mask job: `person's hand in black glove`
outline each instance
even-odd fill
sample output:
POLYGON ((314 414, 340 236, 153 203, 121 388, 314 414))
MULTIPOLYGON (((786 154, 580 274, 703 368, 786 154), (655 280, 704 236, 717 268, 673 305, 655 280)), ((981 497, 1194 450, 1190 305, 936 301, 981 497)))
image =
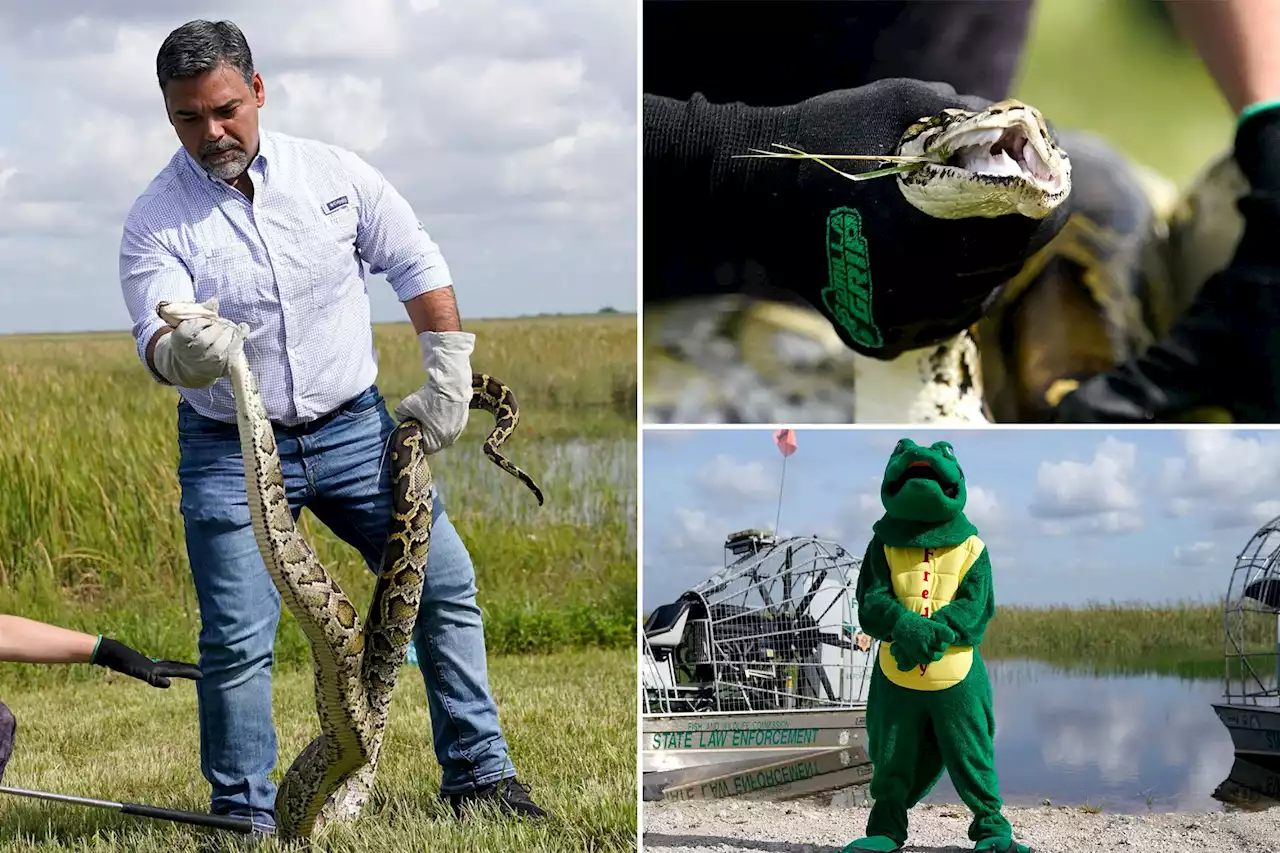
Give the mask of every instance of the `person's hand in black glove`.
MULTIPOLYGON (((892 155, 905 131, 919 120, 951 108, 980 111, 990 102, 959 95, 949 86, 906 79, 891 79, 821 95, 787 107, 754 107, 739 103, 714 105, 697 95, 687 101, 644 95, 644 297, 646 302, 766 288, 783 289, 804 298, 827 318, 847 346, 864 355, 884 359, 949 338, 977 321, 1031 254, 1048 242, 1066 222, 1067 202, 1041 220, 1017 214, 989 218, 939 219, 920 211, 904 198, 894 175, 854 182, 811 160, 735 159, 753 149, 771 151, 775 142, 813 154, 892 155)), ((887 164, 843 160, 832 163, 843 172, 862 173, 887 164)))
POLYGON ((90 662, 146 682, 154 687, 165 688, 170 686, 169 677, 185 678, 198 681, 202 676, 201 671, 194 665, 183 662, 166 660, 154 661, 128 646, 105 636, 100 638, 90 662))
POLYGON ((1237 204, 1244 218, 1244 232, 1229 265, 1206 281, 1195 299, 1166 336, 1140 355, 1107 372, 1088 378, 1061 400, 1055 411, 1056 421, 1086 423, 1164 421, 1202 405, 1228 407, 1237 421, 1276 422, 1280 417, 1280 243, 1275 235, 1280 234, 1280 103, 1258 111, 1246 111, 1237 127, 1233 155, 1251 189, 1237 204))
POLYGON ((113 639, 11 614, 0 614, 0 661, 53 664, 93 663, 147 682, 155 687, 168 688, 170 677, 197 679, 202 677, 200 670, 192 664, 170 660, 156 661, 113 639))

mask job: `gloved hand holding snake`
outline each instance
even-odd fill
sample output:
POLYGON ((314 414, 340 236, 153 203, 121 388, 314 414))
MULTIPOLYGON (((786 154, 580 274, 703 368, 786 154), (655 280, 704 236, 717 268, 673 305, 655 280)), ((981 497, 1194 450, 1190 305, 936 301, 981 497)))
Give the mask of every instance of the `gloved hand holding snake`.
POLYGON ((1273 324, 1280 315, 1280 250, 1275 235, 1280 232, 1280 102, 1270 102, 1242 111, 1234 139, 1234 158, 1250 187, 1239 203, 1245 229, 1229 266, 1209 278, 1166 338, 1109 372, 1092 377, 1062 399, 1055 413, 1059 422, 1140 422, 1164 420, 1200 406, 1229 405, 1238 422, 1273 422, 1277 419, 1280 382, 1274 365, 1280 364, 1280 343, 1273 324))
POLYGON ((1071 166, 1039 112, 1016 101, 994 103, 957 94, 950 86, 891 78, 813 97, 791 106, 773 107, 710 103, 698 94, 686 102, 646 94, 644 101, 645 302, 713 293, 786 290, 812 304, 828 319, 845 344, 863 355, 884 360, 952 337, 980 319, 1010 277, 1064 226, 1071 166), (856 181, 812 159, 742 159, 754 152, 787 155, 797 152, 828 157, 863 156, 880 162, 832 159, 841 172, 856 172, 856 181), (903 168, 896 176, 862 178, 888 164, 903 168))

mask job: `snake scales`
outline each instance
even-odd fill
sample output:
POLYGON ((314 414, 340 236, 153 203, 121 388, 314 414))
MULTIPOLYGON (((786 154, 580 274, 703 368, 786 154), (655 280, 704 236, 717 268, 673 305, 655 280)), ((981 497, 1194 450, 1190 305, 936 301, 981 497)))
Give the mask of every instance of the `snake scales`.
MULTIPOLYGON (((432 518, 432 479, 419 423, 409 418, 399 423, 391 437, 390 464, 392 515, 388 538, 366 619, 362 624, 355 606, 321 564, 297 527, 287 499, 274 433, 246 357, 241 351, 229 364, 228 373, 234 394, 250 514, 257 544, 275 587, 306 635, 313 654, 316 705, 321 731, 297 756, 279 784, 275 806, 278 836, 283 840, 307 839, 328 821, 349 819, 357 815, 371 792, 392 696, 418 614, 430 542, 432 518)), ((470 408, 492 412, 496 424, 482 447, 490 460, 525 484, 542 506, 545 497, 535 482, 498 452, 498 447, 514 432, 520 416, 513 392, 495 377, 475 373, 470 408)), ((160 302, 156 312, 171 327, 186 319, 217 316, 202 304, 160 302)))

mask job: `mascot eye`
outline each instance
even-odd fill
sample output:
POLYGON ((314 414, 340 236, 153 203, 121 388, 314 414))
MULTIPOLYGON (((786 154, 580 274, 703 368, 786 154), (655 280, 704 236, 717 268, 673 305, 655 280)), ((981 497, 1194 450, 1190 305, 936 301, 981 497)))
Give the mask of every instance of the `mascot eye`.
POLYGON ((940 441, 939 446, 944 456, 953 459, 955 458, 955 453, 953 448, 950 444, 940 441))
POLYGON ((904 440, 900 440, 895 447, 893 452, 895 456, 896 455, 902 452, 906 449, 906 444, 904 440))

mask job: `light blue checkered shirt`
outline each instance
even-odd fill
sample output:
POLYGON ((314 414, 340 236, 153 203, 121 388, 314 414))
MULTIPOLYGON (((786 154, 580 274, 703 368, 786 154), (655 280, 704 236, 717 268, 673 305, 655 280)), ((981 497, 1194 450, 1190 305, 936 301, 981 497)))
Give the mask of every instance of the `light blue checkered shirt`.
MULTIPOLYGON (((271 420, 288 426, 310 421, 339 407, 372 384, 378 371, 362 260, 374 274, 385 274, 401 302, 452 283, 446 262, 404 198, 376 170, 352 152, 320 142, 262 130, 259 152, 248 169, 255 188, 253 201, 210 175, 181 147, 133 205, 124 224, 120 253, 120 283, 131 318, 139 356, 144 362, 148 340, 164 325, 155 312, 159 301, 201 301, 217 296, 221 315, 251 327, 245 350, 271 420)), ((178 389, 199 413, 224 422, 234 422, 234 401, 227 377, 208 389, 178 389)))

